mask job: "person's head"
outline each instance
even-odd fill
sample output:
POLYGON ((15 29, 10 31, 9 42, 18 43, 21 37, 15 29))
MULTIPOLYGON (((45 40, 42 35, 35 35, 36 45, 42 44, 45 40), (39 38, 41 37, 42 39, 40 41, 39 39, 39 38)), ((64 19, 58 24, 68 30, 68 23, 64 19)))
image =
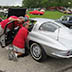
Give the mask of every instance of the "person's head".
POLYGON ((24 23, 24 17, 22 16, 19 17, 15 16, 10 16, 8 19, 8 20, 13 21, 18 21, 20 23, 24 23))
POLYGON ((24 23, 24 19, 25 20, 23 16, 20 16, 19 18, 19 22, 22 23, 24 23))
POLYGON ((26 22, 22 25, 26 28, 29 29, 29 26, 32 25, 27 22, 26 22))

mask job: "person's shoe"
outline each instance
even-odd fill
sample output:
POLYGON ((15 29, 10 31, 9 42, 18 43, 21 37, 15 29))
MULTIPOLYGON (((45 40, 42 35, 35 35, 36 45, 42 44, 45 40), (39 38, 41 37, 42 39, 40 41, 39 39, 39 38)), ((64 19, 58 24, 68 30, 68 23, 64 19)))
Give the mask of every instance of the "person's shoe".
POLYGON ((11 54, 9 54, 8 57, 9 60, 13 60, 13 55, 11 54))
POLYGON ((14 61, 18 61, 17 56, 17 54, 15 53, 13 53, 13 59, 14 61))
POLYGON ((13 60, 13 49, 8 49, 8 58, 9 60, 13 60))

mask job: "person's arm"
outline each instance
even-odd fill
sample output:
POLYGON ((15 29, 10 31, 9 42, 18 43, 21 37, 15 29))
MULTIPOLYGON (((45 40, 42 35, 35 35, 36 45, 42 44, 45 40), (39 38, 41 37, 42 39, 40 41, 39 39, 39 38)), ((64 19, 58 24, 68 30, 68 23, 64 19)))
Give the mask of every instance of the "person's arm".
POLYGON ((20 23, 20 19, 16 19, 11 17, 7 20, 14 21, 19 21, 20 23))

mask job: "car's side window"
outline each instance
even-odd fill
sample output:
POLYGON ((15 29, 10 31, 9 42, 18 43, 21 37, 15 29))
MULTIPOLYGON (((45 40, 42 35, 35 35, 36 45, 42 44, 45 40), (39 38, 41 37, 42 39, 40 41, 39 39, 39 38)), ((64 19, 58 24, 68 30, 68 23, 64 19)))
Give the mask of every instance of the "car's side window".
POLYGON ((72 21, 72 17, 71 18, 70 16, 69 21, 72 21))
POLYGON ((67 17, 66 16, 62 18, 62 21, 67 21, 67 17))
POLYGON ((58 27, 59 26, 51 22, 47 22, 42 24, 41 25, 39 29, 40 30, 45 31, 54 32, 58 27))

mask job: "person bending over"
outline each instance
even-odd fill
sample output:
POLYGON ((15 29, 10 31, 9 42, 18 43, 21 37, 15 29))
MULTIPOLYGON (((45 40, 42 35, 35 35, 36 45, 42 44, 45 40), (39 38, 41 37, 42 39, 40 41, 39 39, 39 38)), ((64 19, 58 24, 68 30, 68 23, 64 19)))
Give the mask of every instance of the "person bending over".
POLYGON ((26 23, 25 24, 24 22, 23 27, 20 28, 15 37, 12 43, 12 50, 13 48, 12 53, 9 54, 9 58, 10 60, 14 59, 12 60, 17 60, 17 57, 19 57, 25 54, 25 44, 28 34, 28 29, 30 25, 28 22, 26 23))
POLYGON ((7 30, 10 30, 11 29, 13 24, 14 24, 15 28, 17 26, 22 26, 23 21, 24 23, 24 18, 23 17, 11 16, 10 17, 0 22, 0 42, 3 48, 4 46, 5 48, 5 34, 3 34, 4 32, 5 27, 7 24, 8 23, 11 21, 16 21, 13 23, 11 23, 7 26, 7 30))

